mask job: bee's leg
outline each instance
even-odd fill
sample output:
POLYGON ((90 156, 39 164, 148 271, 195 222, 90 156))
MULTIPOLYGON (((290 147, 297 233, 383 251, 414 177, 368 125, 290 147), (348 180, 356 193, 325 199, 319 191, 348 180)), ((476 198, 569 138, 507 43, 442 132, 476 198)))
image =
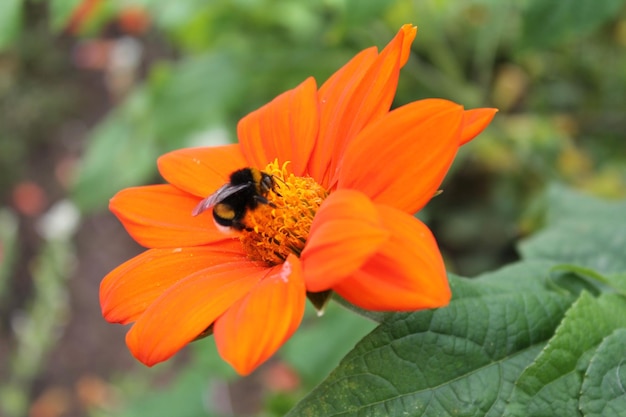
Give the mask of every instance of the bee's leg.
POLYGON ((274 208, 276 207, 273 203, 269 202, 264 196, 259 195, 255 195, 253 198, 259 203, 269 205, 274 208))
POLYGON ((233 220, 231 227, 236 230, 241 231, 245 231, 252 232, 255 230, 254 229, 248 226, 241 220, 233 220))

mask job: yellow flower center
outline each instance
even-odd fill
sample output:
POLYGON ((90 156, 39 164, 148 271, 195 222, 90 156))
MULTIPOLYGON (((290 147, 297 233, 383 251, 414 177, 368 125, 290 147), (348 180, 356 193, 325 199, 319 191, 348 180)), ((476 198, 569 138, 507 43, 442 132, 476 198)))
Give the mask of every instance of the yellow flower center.
POLYGON ((329 193, 311 177, 298 177, 290 173, 287 169, 288 162, 279 167, 277 160, 267 165, 264 172, 272 176, 275 183, 274 189, 270 191, 266 197, 270 204, 260 204, 253 210, 249 210, 244 219, 246 227, 241 233, 240 240, 250 259, 263 262, 271 266, 279 264, 285 261, 288 255, 292 253, 299 256, 305 246, 313 219, 322 202, 329 193))

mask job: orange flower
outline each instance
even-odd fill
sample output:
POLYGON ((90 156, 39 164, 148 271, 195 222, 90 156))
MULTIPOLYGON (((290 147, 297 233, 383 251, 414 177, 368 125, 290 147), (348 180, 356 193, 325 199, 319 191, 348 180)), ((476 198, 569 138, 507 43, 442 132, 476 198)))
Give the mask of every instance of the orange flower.
POLYGON ((111 322, 134 323, 127 336, 127 344, 137 359, 150 366, 169 358, 188 343, 212 329, 220 355, 241 374, 248 374, 275 352, 295 332, 303 316, 306 294, 334 291, 350 302, 365 309, 397 311, 444 307, 451 298, 445 270, 437 245, 428 227, 412 216, 435 194, 459 147, 482 131, 494 117, 495 109, 464 110, 460 105, 441 99, 420 100, 389 111, 395 93, 400 68, 406 63, 417 28, 406 24, 380 53, 373 47, 358 54, 319 88, 312 77, 242 119, 238 126, 239 144, 208 148, 182 149, 162 156, 158 162, 160 172, 169 184, 124 189, 111 200, 110 207, 136 241, 150 249, 116 268, 101 283, 101 304, 105 318, 111 322), (217 228, 209 212, 191 216, 198 203, 228 182, 231 172, 250 166, 273 176, 275 188, 266 195, 268 202, 246 212, 244 230, 225 233, 217 228))

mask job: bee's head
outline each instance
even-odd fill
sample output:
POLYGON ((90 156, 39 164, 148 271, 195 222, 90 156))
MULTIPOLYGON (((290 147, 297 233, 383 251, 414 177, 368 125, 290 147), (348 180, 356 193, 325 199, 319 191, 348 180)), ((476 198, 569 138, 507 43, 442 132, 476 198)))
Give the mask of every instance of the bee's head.
POLYGON ((263 172, 261 174, 261 181, 260 179, 259 187, 262 193, 265 194, 267 193, 275 187, 275 182, 273 176, 263 172))

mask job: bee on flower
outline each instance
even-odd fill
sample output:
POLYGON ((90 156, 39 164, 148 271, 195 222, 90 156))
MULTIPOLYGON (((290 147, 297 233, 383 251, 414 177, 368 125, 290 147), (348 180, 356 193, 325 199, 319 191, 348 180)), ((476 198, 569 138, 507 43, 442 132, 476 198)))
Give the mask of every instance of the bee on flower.
POLYGON ((451 296, 444 265, 437 243, 427 226, 413 216, 435 195, 460 146, 477 136, 489 123, 497 110, 488 108, 465 110, 458 104, 442 99, 424 99, 390 110, 401 68, 406 63, 417 28, 406 24, 380 53, 373 47, 360 52, 319 87, 312 77, 241 119, 237 128, 239 143, 227 146, 181 149, 162 156, 158 161, 159 172, 168 183, 124 189, 112 198, 109 206, 131 236, 148 250, 116 268, 102 281, 100 297, 104 317, 112 323, 133 323, 125 341, 136 358, 148 366, 164 361, 211 328, 220 354, 241 375, 247 375, 276 352, 297 329, 303 317, 306 298, 335 293, 360 308, 381 311, 407 311, 447 306, 451 296))

